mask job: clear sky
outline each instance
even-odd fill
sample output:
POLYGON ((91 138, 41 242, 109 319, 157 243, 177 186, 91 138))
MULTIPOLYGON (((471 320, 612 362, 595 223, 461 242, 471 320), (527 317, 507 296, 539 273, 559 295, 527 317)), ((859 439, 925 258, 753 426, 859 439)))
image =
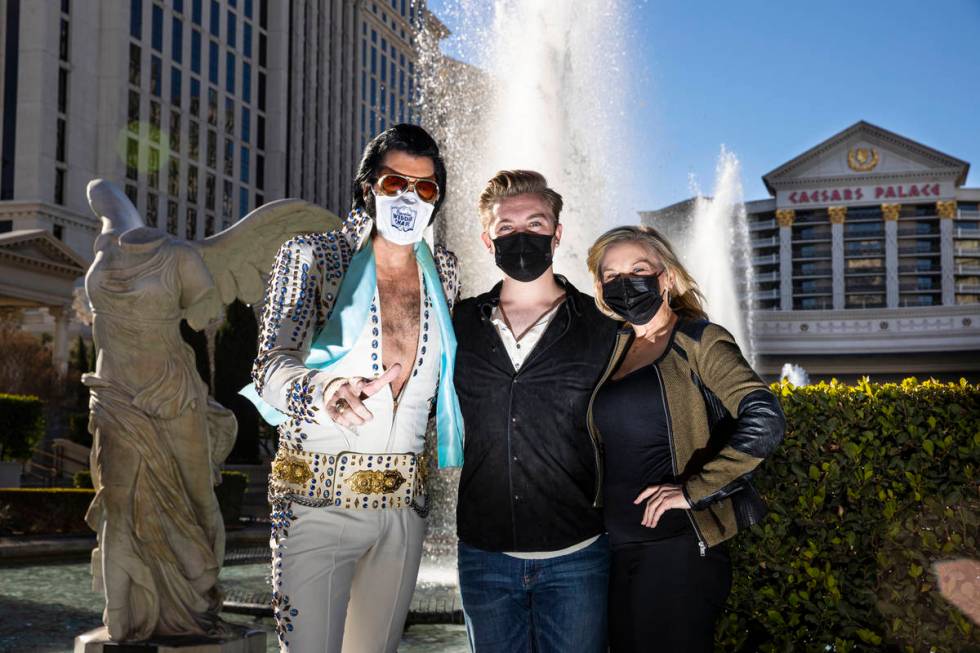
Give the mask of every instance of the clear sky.
MULTIPOLYGON (((722 144, 739 156, 746 199, 767 198, 760 176, 830 136, 862 119, 972 163, 967 186, 980 186, 980 0, 781 0, 622 0, 630 27, 628 38, 635 83, 628 117, 632 141, 629 146, 643 181, 626 191, 635 210, 658 208, 689 196, 689 176, 693 174, 704 191, 711 192, 717 155, 722 144)), ((451 7, 458 0, 429 0, 429 7, 453 29, 451 7)), ((560 2, 602 0, 554 0, 560 2)))

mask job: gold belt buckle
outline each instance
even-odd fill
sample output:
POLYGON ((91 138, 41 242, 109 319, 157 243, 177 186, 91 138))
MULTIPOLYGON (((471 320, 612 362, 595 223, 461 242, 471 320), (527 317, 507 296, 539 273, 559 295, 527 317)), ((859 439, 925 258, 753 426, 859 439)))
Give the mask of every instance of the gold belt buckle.
POLYGON ((397 470, 360 470, 348 476, 344 481, 351 490, 360 494, 390 494, 395 492, 408 480, 397 470))
POLYGON ((272 470, 275 477, 282 481, 294 484, 301 485, 313 478, 313 473, 308 463, 301 459, 286 455, 282 457, 277 456, 273 463, 272 470))

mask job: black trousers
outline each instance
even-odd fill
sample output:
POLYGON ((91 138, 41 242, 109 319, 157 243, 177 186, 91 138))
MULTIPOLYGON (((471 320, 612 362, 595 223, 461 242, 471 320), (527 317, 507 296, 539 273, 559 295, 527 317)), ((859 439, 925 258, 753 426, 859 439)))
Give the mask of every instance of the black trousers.
POLYGON ((731 562, 725 543, 708 549, 705 556, 701 557, 696 537, 691 533, 659 541, 615 547, 611 550, 609 605, 609 640, 611 653, 712 653, 715 625, 722 613, 731 587, 731 562))

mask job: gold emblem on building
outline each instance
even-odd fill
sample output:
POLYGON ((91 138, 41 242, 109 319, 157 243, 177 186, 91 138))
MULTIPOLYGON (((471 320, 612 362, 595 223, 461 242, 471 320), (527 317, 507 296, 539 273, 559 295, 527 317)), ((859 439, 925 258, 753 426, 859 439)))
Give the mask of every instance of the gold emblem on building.
POLYGON ((853 170, 859 172, 868 172, 874 169, 879 162, 879 154, 874 148, 868 147, 856 147, 850 149, 848 153, 848 166, 853 170))

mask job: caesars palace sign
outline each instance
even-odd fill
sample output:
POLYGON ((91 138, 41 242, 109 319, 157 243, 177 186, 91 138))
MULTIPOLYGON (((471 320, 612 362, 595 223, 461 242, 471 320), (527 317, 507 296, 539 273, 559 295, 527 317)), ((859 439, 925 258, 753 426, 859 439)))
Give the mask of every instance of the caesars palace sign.
POLYGON ((926 201, 933 201, 940 199, 943 195, 940 183, 930 182, 929 183, 889 185, 843 187, 809 190, 791 191, 780 195, 789 205, 823 204, 838 202, 879 202, 887 200, 909 200, 920 199, 926 201))

